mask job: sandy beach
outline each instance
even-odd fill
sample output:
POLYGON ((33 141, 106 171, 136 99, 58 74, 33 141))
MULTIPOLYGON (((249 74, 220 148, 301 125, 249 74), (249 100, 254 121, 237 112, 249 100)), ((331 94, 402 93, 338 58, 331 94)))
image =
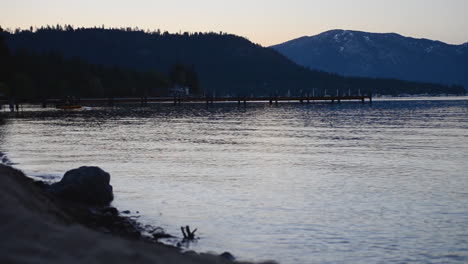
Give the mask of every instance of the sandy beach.
POLYGON ((221 256, 191 252, 182 253, 180 249, 158 243, 151 243, 142 238, 131 238, 127 235, 118 234, 110 228, 101 228, 106 232, 93 229, 83 222, 87 218, 77 219, 76 215, 68 212, 36 183, 21 172, 8 166, 0 165, 0 217, 2 221, 0 225, 1 238, 0 243, 0 263, 138 263, 246 263, 244 262, 233 262, 221 256))

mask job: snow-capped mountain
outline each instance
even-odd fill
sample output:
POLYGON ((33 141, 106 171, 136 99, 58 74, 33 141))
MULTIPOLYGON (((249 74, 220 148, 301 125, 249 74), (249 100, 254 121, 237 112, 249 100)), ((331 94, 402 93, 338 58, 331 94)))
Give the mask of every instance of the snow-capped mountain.
POLYGON ((271 47, 284 55, 298 64, 315 69, 351 76, 394 78, 415 81, 462 85, 468 90, 468 43, 460 45, 451 45, 438 41, 406 37, 393 33, 373 33, 344 30, 331 30, 315 36, 299 38, 271 47))

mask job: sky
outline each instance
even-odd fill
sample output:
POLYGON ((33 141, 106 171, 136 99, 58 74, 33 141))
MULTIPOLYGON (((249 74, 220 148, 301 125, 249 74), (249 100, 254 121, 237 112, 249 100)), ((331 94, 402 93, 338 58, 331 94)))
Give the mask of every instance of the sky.
POLYGON ((407 36, 437 40, 452 44, 468 43, 468 0, 231 0, 102 0, 0 0, 0 26, 13 29, 47 25, 66 24, 82 27, 100 26, 111 27, 132 27, 173 32, 204 32, 209 31, 230 33, 246 37, 253 42, 266 46, 277 44, 303 36, 309 36, 333 29, 343 29, 385 33, 392 32, 407 36))

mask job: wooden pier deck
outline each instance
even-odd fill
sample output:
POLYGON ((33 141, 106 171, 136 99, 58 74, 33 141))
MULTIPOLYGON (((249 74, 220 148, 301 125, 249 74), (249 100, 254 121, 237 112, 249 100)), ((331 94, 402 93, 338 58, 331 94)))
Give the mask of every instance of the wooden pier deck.
POLYGON ((272 97, 151 97, 129 98, 111 98, 81 99, 80 102, 84 104, 88 104, 117 103, 140 103, 144 104, 149 103, 173 103, 177 104, 184 103, 201 103, 205 102, 210 104, 218 102, 235 102, 239 103, 256 102, 269 102, 270 104, 282 102, 297 102, 301 103, 322 102, 340 103, 342 101, 351 101, 366 102, 364 101, 372 102, 372 96, 367 95, 363 96, 330 96, 312 97, 308 96, 296 97, 288 97, 284 96, 272 97))
MULTIPOLYGON (((281 102, 300 103, 304 104, 308 103, 321 102, 339 103, 343 101, 355 101, 364 103, 367 101, 372 104, 372 96, 368 95, 360 95, 358 96, 300 96, 296 97, 292 96, 249 97, 138 97, 116 98, 82 98, 77 100, 76 104, 87 106, 93 106, 97 105, 108 106, 125 103, 136 103, 145 106, 149 103, 172 103, 176 105, 184 103, 205 103, 209 104, 220 103, 231 103, 245 104, 248 102, 266 102, 270 104, 277 104, 281 102)), ((38 100, 16 99, 14 104, 39 104, 45 107, 52 107, 63 102, 63 99, 52 99, 38 100)), ((12 102, 8 100, 0 100, 0 105, 8 105, 12 102)))
POLYGON ((196 102, 205 102, 209 103, 220 102, 235 102, 239 103, 254 102, 269 102, 270 104, 282 102, 290 102, 309 103, 317 101, 321 101, 335 103, 335 102, 339 103, 342 101, 353 101, 364 102, 367 100, 372 103, 372 96, 331 96, 315 97, 303 96, 301 97, 216 97, 194 98, 173 98, 173 102, 179 103, 196 102))

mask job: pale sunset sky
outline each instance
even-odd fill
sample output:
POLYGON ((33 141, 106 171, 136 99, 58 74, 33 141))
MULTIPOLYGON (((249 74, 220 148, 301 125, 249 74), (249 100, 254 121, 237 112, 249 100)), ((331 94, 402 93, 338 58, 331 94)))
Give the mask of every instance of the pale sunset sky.
POLYGON ((159 29, 171 32, 187 31, 192 32, 221 31, 246 37, 253 42, 266 46, 277 44, 299 37, 314 35, 332 29, 344 29, 386 33, 393 32, 412 37, 438 40, 452 44, 468 43, 468 0, 287 0, 237 0, 233 1, 211 0, 169 0, 165 1, 155 0, 0 0, 0 26, 11 29, 45 25, 68 24, 81 27, 104 26, 109 27, 137 27, 150 30, 159 29))

